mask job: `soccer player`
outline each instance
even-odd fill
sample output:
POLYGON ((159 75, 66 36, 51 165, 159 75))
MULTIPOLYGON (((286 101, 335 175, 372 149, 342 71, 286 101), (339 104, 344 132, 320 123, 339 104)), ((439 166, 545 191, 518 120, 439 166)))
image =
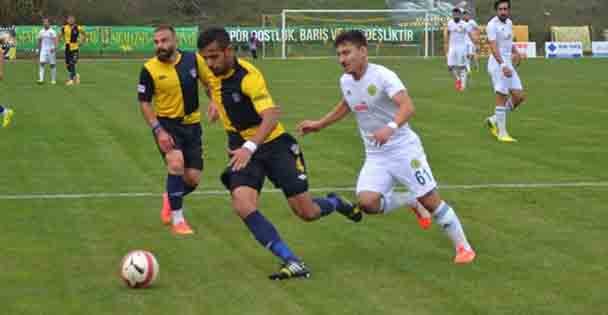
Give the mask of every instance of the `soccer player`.
POLYGON ((80 76, 77 72, 76 66, 79 56, 79 46, 86 41, 86 34, 83 27, 77 24, 74 16, 70 14, 67 18, 67 23, 62 27, 61 32, 62 37, 65 42, 65 61, 67 69, 69 73, 69 79, 65 82, 68 86, 80 83, 80 76))
POLYGON ((163 196, 163 207, 161 211, 161 219, 164 224, 172 224, 172 233, 183 235, 195 233, 185 219, 183 212, 183 198, 196 189, 200 181, 201 172, 203 168, 202 149, 202 130, 200 122, 201 116, 199 109, 198 84, 203 60, 194 53, 178 51, 176 34, 173 26, 163 25, 156 28, 154 32, 155 57, 148 60, 141 71, 138 89, 138 96, 142 113, 154 136, 160 152, 166 163, 168 174, 166 182, 166 192, 163 196))
POLYGON ((221 175, 221 179, 226 188, 231 192, 233 208, 259 243, 281 259, 283 263, 278 272, 270 275, 270 279, 278 280, 310 276, 310 271, 300 258, 293 253, 271 222, 262 214, 258 207, 258 199, 266 177, 278 188, 282 190, 292 211, 304 221, 313 221, 337 211, 356 222, 361 221, 362 213, 352 205, 333 193, 328 194, 325 198, 312 198, 308 190, 308 182, 305 164, 301 149, 296 140, 287 132, 279 121, 280 109, 274 102, 268 90, 262 73, 250 63, 236 57, 229 35, 223 28, 210 28, 200 34, 198 41, 199 54, 203 56, 210 71, 209 88, 212 99, 217 105, 217 111, 228 136, 229 165, 221 175))
POLYGON ((51 74, 51 84, 56 84, 56 51, 58 44, 58 37, 56 32, 51 27, 50 22, 48 18, 43 18, 43 29, 39 32, 38 39, 38 48, 40 56, 39 59, 39 77, 38 84, 44 84, 45 67, 48 63, 50 68, 51 74))
POLYGON ((479 70, 479 60, 478 58, 479 48, 480 30, 478 25, 475 20, 471 18, 471 13, 465 9, 463 17, 464 21, 468 24, 472 32, 470 37, 466 35, 465 39, 467 43, 467 72, 471 73, 471 63, 474 62, 476 70, 479 70))
POLYGON ((507 117, 508 113, 514 110, 526 100, 521 81, 513 63, 518 64, 521 58, 517 49, 513 44, 513 36, 512 23, 510 16, 511 2, 508 0, 499 0, 494 3, 497 15, 490 20, 487 26, 487 33, 491 54, 488 63, 488 69, 496 96, 496 100, 495 113, 486 120, 488 126, 493 136, 495 136, 499 142, 516 142, 516 140, 510 136, 507 130, 507 117))
MULTIPOLYGON (((2 126, 3 128, 8 127, 11 122, 14 112, 13 110, 1 105, 0 106, 0 117, 2 117, 2 126)), ((3 74, 4 60, 4 52, 2 48, 0 48, 1 53, 0 56, 0 80, 3 80, 4 76, 3 74)), ((6 44, 5 43, 5 41, 8 40, 7 37, 0 37, 0 45, 6 44)))
POLYGON ((456 253, 454 263, 471 263, 475 257, 475 252, 468 242, 458 217, 452 207, 441 198, 437 190, 437 186, 419 137, 408 125, 414 113, 414 107, 406 89, 397 75, 392 71, 380 65, 369 63, 367 41, 364 34, 357 30, 351 30, 340 34, 336 39, 335 44, 339 61, 345 72, 340 80, 342 98, 334 109, 318 121, 305 120, 298 125, 298 131, 303 135, 313 132, 317 132, 334 124, 353 112, 357 121, 366 151, 366 160, 360 173, 356 189, 359 207, 367 214, 385 213, 402 206, 408 202, 408 195, 394 193, 394 183, 400 183, 406 186, 423 206, 431 212, 435 221, 453 242, 456 253))
POLYGON ((462 10, 459 8, 454 8, 452 12, 453 14, 453 19, 449 21, 444 33, 444 45, 446 53, 448 68, 454 77, 455 81, 455 87, 457 91, 464 91, 466 87, 467 75, 466 68, 467 60, 467 54, 466 37, 471 37, 471 27, 462 20, 462 10))

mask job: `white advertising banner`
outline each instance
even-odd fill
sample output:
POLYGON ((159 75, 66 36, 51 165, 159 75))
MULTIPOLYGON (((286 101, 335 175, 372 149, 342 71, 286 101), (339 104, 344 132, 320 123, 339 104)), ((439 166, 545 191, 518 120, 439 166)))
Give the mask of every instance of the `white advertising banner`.
POLYGON ((546 42, 545 45, 546 58, 581 58, 583 55, 583 44, 580 42, 546 42))
POLYGON ((515 42, 514 44, 518 50, 520 54, 521 54, 527 58, 535 58, 537 57, 537 53, 536 48, 537 50, 536 43, 534 42, 515 42))
POLYGON ((593 57, 602 58, 608 58, 608 41, 604 41, 602 42, 592 42, 592 47, 593 57))

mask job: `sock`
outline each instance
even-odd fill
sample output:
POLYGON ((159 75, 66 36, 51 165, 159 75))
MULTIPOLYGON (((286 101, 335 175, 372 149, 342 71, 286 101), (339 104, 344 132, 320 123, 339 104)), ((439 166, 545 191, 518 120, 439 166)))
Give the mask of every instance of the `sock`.
POLYGON ((292 252, 289 248, 281 239, 276 229, 257 209, 243 220, 250 231, 261 245, 270 250, 274 255, 278 257, 284 262, 293 261, 300 261, 292 252))
POLYGON ((56 81, 56 76, 57 72, 56 65, 52 64, 50 65, 51 71, 51 79, 53 82, 56 81))
POLYGON ((446 203, 442 201, 438 208, 435 211, 433 215, 436 222, 446 234, 453 243, 455 247, 462 245, 467 249, 471 249, 470 245, 467 240, 460 222, 456 214, 452 208, 446 203))
POLYGON ((461 77, 462 87, 464 89, 466 88, 468 76, 467 71, 468 70, 464 69, 459 73, 461 73, 461 77))
POLYGON ((40 64, 39 67, 39 81, 44 81, 45 67, 43 64, 40 64))
POLYGON ((184 184, 183 179, 181 175, 176 175, 168 174, 167 179, 166 185, 166 189, 171 207, 173 211, 182 209, 184 190, 184 184))
POLYGON ((429 218, 432 216, 417 199, 413 193, 409 192, 397 193, 391 192, 383 196, 381 200, 381 208, 384 214, 387 214, 391 212, 395 209, 401 208, 406 206, 410 208, 415 209, 420 216, 424 218, 429 218))
POLYGON ((513 105, 512 98, 510 95, 504 105, 507 112, 509 112, 513 111, 513 105))
POLYGON ((177 209, 179 210, 173 210, 171 211, 172 219, 172 224, 175 225, 179 224, 185 221, 183 214, 183 210, 181 209, 177 209))
POLYGON ((507 112, 504 106, 496 106, 495 111, 495 115, 496 123, 498 128, 499 134, 500 137, 505 136, 507 135, 506 124, 507 112))
POLYGON ((313 201, 320 207, 321 211, 321 217, 326 216, 330 214, 335 211, 337 206, 338 202, 335 198, 314 198, 313 201))
POLYGON ((70 80, 74 80, 75 76, 75 65, 71 64, 68 65, 69 78, 70 80))
POLYGON ((3 114, 5 110, 5 109, 1 104, 0 107, 0 116, 3 115, 3 114))

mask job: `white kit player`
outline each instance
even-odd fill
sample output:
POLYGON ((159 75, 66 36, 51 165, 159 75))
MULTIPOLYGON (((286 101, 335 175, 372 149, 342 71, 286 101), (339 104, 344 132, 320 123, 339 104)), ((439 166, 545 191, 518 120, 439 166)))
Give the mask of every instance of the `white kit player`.
POLYGON ((56 84, 56 50, 58 46, 58 37, 56 32, 52 29, 48 18, 43 18, 43 29, 39 33, 38 39, 39 59, 39 79, 37 82, 40 84, 44 83, 45 67, 48 64, 50 68, 51 76, 51 84, 56 84))
POLYGON ((456 90, 462 91, 466 88, 467 78, 467 73, 466 69, 467 61, 467 36, 469 40, 473 40, 471 36, 472 30, 470 26, 462 20, 462 14, 463 10, 459 8, 454 8, 452 12, 453 14, 453 19, 449 21, 444 33, 444 46, 446 50, 447 63, 449 71, 451 72, 454 77, 456 90))
POLYGON ((464 20, 468 25, 471 31, 471 36, 467 36, 465 37, 467 48, 467 72, 471 73, 471 65, 472 61, 475 64, 476 70, 479 70, 479 58, 478 60, 480 31, 479 26, 475 20, 471 18, 471 13, 465 9, 463 17, 464 20))
POLYGON ((419 217, 431 216, 426 209, 430 211, 434 220, 453 242, 456 249, 455 263, 471 263, 475 257, 475 252, 468 243, 457 215, 451 207, 441 199, 437 190, 437 186, 418 135, 410 128, 408 123, 414 112, 413 104, 402 82, 394 72, 380 65, 368 63, 368 50, 366 37, 361 31, 352 30, 341 33, 337 38, 335 43, 339 60, 345 72, 340 81, 343 98, 333 110, 321 119, 315 121, 305 120, 298 125, 298 130, 301 135, 319 131, 337 122, 352 112, 355 114, 366 151, 366 158, 357 183, 357 191, 358 207, 367 214, 385 214, 393 210, 407 206, 415 208, 419 217), (393 189, 397 183, 407 186, 409 192, 397 192, 393 189))
POLYGON ((513 35, 512 22, 510 18, 510 14, 511 4, 509 0, 499 0, 495 2, 495 8, 498 15, 491 19, 487 26, 487 33, 491 54, 488 63, 488 69, 496 96, 495 114, 486 120, 488 126, 492 134, 501 142, 517 142, 507 132, 507 114, 516 108, 527 99, 524 93, 522 83, 514 66, 518 64, 521 58, 516 48, 513 44, 513 35))

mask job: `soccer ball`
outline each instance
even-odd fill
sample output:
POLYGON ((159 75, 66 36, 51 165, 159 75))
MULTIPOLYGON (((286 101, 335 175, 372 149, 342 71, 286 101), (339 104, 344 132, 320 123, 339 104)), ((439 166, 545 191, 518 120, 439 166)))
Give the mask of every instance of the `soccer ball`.
POLYGON ((122 260, 120 268, 120 276, 129 288, 144 288, 149 286, 154 283, 158 276, 159 270, 159 266, 157 261, 153 254, 148 251, 142 250, 134 250, 136 251, 129 252, 122 260))

